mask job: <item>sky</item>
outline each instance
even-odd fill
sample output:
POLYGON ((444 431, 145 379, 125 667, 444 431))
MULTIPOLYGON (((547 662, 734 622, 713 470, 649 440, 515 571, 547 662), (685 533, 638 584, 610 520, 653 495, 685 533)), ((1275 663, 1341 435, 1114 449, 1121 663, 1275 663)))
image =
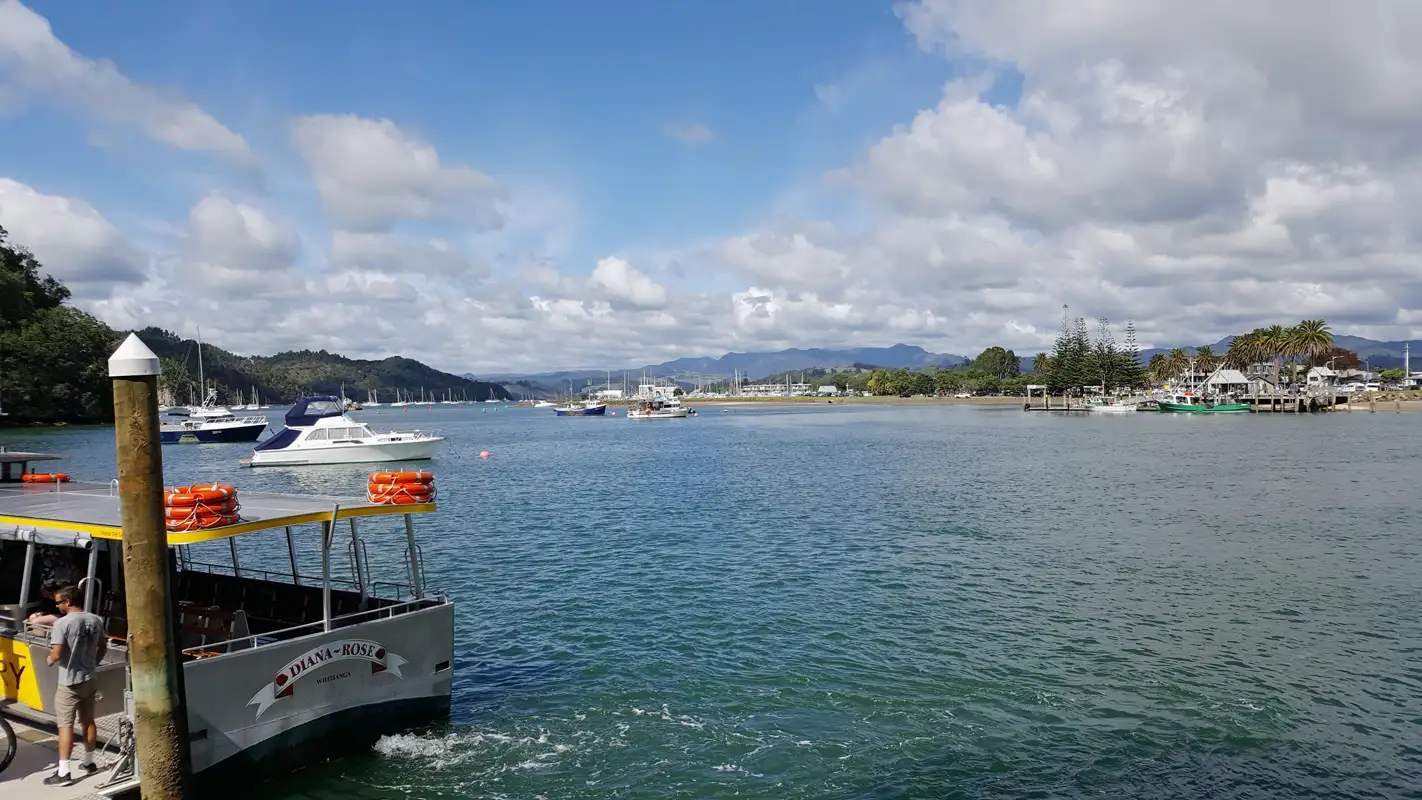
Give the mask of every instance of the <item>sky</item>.
POLYGON ((1422 4, 1400 0, 1318 3, 1301 15, 1296 1, 1050 0, 766 0, 398 4, 325 0, 89 3, 0 0, 0 224, 73 291, 75 303, 119 329, 155 325, 248 355, 317 348, 359 357, 412 356, 447 371, 485 373, 644 366, 680 357, 804 347, 917 346, 970 356, 993 344, 1028 353, 1049 349, 1063 313, 1135 323, 1143 347, 1205 343, 1258 326, 1322 317, 1338 332, 1391 340, 1422 338, 1422 48, 1422 4))

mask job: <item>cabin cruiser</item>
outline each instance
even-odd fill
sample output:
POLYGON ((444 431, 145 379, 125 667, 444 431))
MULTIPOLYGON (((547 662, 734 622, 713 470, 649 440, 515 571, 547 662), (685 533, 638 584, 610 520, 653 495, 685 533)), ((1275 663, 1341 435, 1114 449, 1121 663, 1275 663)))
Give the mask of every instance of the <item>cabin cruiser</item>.
POLYGON ((190 415, 180 421, 163 422, 160 426, 160 441, 165 444, 186 443, 232 443, 256 441, 269 425, 267 419, 260 414, 238 417, 226 408, 214 406, 189 408, 190 415))
POLYGON ((631 420, 681 419, 688 417, 689 409, 681 404, 678 399, 658 396, 635 404, 628 409, 627 418, 631 420))
MULTIPOLYGON (((195 797, 222 794, 265 777, 304 768, 330 757, 368 749, 378 737, 448 718, 454 667, 454 605, 444 594, 427 590, 413 518, 436 512, 434 502, 383 506, 369 500, 363 484, 339 497, 240 491, 240 519, 233 524, 169 533, 171 612, 180 651, 170 654, 183 671, 186 723, 195 797), (331 561, 343 551, 365 553, 367 543, 393 559, 354 558, 350 572, 335 576, 331 561)), ((84 606, 102 619, 109 644, 94 674, 100 742, 118 743, 120 754, 77 792, 117 796, 136 789, 128 621, 120 498, 109 482, 21 483, 12 468, 56 457, 31 453, 0 453, 0 564, 0 668, 3 712, 53 730, 58 667, 46 665, 51 626, 26 619, 41 607, 44 582, 57 564, 84 595, 84 606)), ((4 797, 42 797, 24 788, 40 779, 37 772, 11 782, 6 774, 4 797)), ((53 772, 52 757, 42 771, 53 772)))
POLYGON ((333 396, 314 396, 299 400, 285 416, 286 428, 254 449, 252 458, 244 461, 251 466, 279 466, 425 460, 437 456, 444 438, 421 432, 375 432, 370 427, 347 416, 340 398, 333 396))

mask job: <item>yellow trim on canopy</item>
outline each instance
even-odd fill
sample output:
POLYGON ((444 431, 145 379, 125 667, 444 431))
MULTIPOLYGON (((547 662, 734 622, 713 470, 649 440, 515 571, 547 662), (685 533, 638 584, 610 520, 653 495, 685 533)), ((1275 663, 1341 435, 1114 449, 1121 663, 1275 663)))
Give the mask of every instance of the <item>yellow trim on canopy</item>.
MULTIPOLYGON (((324 522, 331 520, 331 511, 312 512, 239 523, 234 525, 210 529, 168 533, 169 545, 184 545, 216 540, 253 532, 297 525, 324 522)), ((122 529, 117 527, 39 518, 0 516, 0 524, 68 531, 85 534, 94 538, 114 540, 122 540, 122 529)), ((361 506, 338 509, 337 520, 377 516, 385 516, 432 512, 436 511, 436 503, 399 505, 361 506)))

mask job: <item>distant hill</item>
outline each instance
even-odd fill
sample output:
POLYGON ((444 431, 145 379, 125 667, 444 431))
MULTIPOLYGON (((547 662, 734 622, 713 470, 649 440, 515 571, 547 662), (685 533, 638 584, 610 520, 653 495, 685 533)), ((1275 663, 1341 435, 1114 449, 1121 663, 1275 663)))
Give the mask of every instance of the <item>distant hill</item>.
MULTIPOLYGON (((729 353, 720 357, 683 358, 658 364, 612 370, 612 382, 620 386, 622 373, 629 372, 638 378, 643 374, 665 378, 688 378, 698 375, 704 378, 729 378, 737 371, 752 379, 791 371, 822 367, 865 365, 889 368, 921 369, 925 367, 962 364, 966 358, 952 354, 936 354, 914 345, 898 344, 889 347, 856 348, 840 350, 824 349, 792 349, 770 352, 729 353)), ((590 384, 603 384, 607 378, 607 370, 586 369, 533 374, 499 374, 480 376, 484 380, 497 381, 516 393, 522 392, 538 397, 567 394, 570 381, 575 392, 590 384)), ((466 373, 464 377, 473 379, 474 375, 466 373)))
MULTIPOLYGON (((291 351, 269 356, 240 356, 205 342, 202 346, 203 372, 209 382, 217 381, 221 402, 237 402, 237 393, 248 393, 254 385, 264 401, 291 402, 303 395, 339 393, 343 384, 348 398, 365 401, 369 389, 380 393, 382 402, 394 400, 396 389, 419 396, 421 390, 438 396, 452 390, 454 396, 472 400, 509 399, 509 392, 497 384, 475 381, 437 370, 411 358, 393 357, 377 361, 352 359, 325 351, 291 351)), ((197 385, 197 343, 162 329, 148 327, 136 333, 165 363, 164 381, 174 387, 177 402, 188 402, 187 385, 197 385)))

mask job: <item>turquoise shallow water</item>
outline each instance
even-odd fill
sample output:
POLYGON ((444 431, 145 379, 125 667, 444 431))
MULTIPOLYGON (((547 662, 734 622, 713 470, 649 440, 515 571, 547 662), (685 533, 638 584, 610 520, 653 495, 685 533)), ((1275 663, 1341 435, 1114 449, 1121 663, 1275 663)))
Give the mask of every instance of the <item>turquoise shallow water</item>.
MULTIPOLYGON (((362 413, 375 426, 439 428, 453 439, 437 465, 442 511, 421 521, 429 580, 459 601, 454 712, 450 726, 385 738, 372 752, 313 767, 272 787, 270 797, 704 798, 1091 797, 1403 797, 1422 791, 1422 493, 1416 461, 1421 414, 1197 418, 1147 414, 1107 419, 1022 413, 1012 408, 921 407, 746 410, 663 424, 553 417, 549 412, 472 407, 362 413)), ((358 487, 367 468, 237 471, 241 447, 181 446, 164 449, 172 480, 230 479, 241 487, 328 491, 358 487)), ((63 451, 76 478, 112 478, 112 430, 0 433, 0 443, 63 451)), ((247 564, 285 555, 280 539, 243 541, 247 564)), ((373 529, 372 560, 399 580, 397 545, 382 555, 373 529)))

